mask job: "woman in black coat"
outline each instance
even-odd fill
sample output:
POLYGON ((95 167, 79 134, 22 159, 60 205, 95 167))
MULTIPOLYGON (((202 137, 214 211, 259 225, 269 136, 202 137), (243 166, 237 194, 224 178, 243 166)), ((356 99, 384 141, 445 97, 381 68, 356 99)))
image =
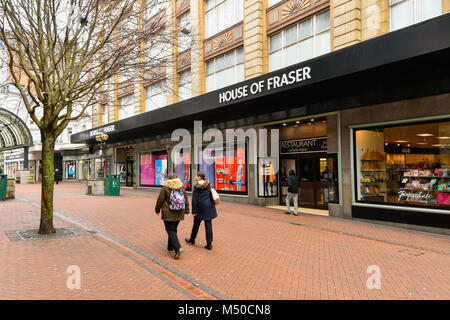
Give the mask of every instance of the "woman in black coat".
POLYGON ((196 182, 193 189, 192 200, 192 213, 194 216, 194 222, 190 238, 185 240, 187 243, 194 244, 201 222, 204 221, 205 227, 207 244, 205 248, 211 251, 213 238, 212 227, 212 219, 217 218, 217 211, 211 193, 211 186, 208 180, 203 172, 198 172, 196 178, 196 182))

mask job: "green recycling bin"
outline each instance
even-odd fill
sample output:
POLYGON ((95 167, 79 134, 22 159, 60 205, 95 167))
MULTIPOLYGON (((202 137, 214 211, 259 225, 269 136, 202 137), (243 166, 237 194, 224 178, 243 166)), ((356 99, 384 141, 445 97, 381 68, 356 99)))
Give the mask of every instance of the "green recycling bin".
POLYGON ((105 182, 105 195, 112 196, 120 196, 120 175, 112 174, 110 175, 108 175, 105 182))
POLYGON ((4 201, 6 200, 7 186, 7 175, 3 174, 0 174, 0 201, 4 201))

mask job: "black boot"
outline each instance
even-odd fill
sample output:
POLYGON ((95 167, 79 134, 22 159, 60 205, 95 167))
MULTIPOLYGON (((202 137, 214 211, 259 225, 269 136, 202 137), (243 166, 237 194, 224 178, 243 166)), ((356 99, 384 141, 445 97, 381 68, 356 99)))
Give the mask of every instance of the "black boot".
POLYGON ((195 241, 191 241, 190 239, 186 238, 185 241, 190 244, 194 245, 195 243, 195 241))

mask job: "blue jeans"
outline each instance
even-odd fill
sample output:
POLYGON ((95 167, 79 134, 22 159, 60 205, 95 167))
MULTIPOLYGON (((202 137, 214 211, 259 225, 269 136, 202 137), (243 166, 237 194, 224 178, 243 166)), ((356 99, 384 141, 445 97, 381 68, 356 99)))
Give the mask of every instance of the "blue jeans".
POLYGON ((290 200, 293 199, 294 205, 294 214, 298 214, 298 193, 292 193, 288 192, 286 198, 286 212, 290 212, 290 200))

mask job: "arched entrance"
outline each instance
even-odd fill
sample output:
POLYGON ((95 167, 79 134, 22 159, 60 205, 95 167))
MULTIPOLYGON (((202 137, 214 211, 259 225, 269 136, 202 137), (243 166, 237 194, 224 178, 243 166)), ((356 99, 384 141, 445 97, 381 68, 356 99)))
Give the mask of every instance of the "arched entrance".
POLYGON ((23 120, 15 114, 5 109, 0 108, 0 153, 4 151, 13 150, 23 148, 24 152, 23 162, 24 169, 28 169, 28 157, 29 147, 33 146, 33 141, 31 133, 29 129, 23 120))

